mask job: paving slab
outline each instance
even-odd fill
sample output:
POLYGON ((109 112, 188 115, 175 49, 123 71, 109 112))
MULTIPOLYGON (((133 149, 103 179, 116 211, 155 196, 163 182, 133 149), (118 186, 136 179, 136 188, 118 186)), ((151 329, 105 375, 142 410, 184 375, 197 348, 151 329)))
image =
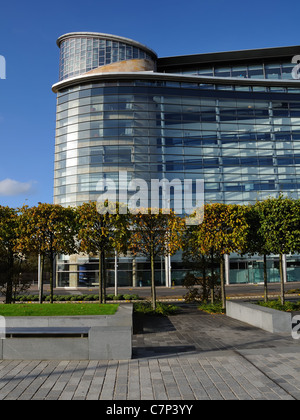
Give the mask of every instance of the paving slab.
POLYGON ((0 400, 36 400, 69 400, 137 401, 152 401, 243 400, 300 400, 300 340, 293 339, 291 335, 286 333, 270 333, 260 329, 222 315, 207 314, 199 311, 195 305, 180 304, 180 314, 167 317, 145 318, 144 331, 133 335, 133 356, 131 360, 62 361, 0 360, 0 400))

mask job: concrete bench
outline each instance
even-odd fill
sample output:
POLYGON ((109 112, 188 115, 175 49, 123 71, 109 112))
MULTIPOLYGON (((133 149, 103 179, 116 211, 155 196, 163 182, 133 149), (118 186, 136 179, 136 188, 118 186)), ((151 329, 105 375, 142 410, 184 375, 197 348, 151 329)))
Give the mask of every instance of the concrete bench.
POLYGON ((38 338, 49 337, 53 338, 55 337, 59 338, 70 337, 79 337, 81 338, 88 337, 89 328, 7 328, 5 334, 5 338, 38 338))
POLYGON ((113 315, 102 318, 98 316, 92 317, 40 317, 40 324, 37 317, 19 317, 7 318, 7 322, 5 334, 5 338, 0 340, 0 359, 13 360, 90 360, 111 360, 130 359, 132 356, 132 304, 131 308, 126 305, 126 309, 118 311, 117 316, 113 315), (33 322, 34 326, 30 326, 33 322))

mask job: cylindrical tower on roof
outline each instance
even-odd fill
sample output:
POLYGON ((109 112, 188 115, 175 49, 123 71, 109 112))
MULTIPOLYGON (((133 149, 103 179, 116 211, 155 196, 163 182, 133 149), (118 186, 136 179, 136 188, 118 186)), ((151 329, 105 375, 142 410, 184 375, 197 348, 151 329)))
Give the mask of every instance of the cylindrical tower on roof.
POLYGON ((110 71, 102 67, 116 63, 124 63, 120 66, 114 66, 112 71, 134 71, 133 66, 134 64, 137 71, 147 71, 155 70, 157 57, 156 53, 147 47, 137 42, 130 39, 118 36, 100 33, 86 32, 76 32, 63 35, 57 39, 57 44, 60 49, 59 76, 60 81, 92 71, 101 67, 101 71, 110 71), (127 66, 123 64, 128 61, 127 66))

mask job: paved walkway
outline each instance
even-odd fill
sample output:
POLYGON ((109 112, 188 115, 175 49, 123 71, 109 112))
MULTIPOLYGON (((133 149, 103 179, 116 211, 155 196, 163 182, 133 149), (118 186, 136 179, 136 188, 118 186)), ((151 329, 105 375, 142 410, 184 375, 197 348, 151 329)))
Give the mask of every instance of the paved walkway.
POLYGON ((145 323, 143 333, 133 335, 133 359, 124 361, 28 361, 24 360, 0 361, 0 400, 57 400, 61 399, 88 400, 129 400, 158 400, 174 401, 180 404, 180 400, 229 400, 233 399, 270 400, 300 400, 300 340, 296 340, 287 334, 272 334, 221 315, 210 315, 200 312, 192 305, 181 304, 182 314, 165 318, 159 318, 145 323))

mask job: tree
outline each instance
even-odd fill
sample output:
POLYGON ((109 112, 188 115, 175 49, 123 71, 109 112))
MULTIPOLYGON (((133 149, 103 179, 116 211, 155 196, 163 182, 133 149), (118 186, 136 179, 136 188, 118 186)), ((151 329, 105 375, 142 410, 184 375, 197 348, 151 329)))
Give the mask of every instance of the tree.
POLYGON ((198 225, 197 234, 197 243, 199 247, 199 252, 207 255, 211 255, 215 254, 219 255, 220 265, 220 274, 222 303, 222 309, 225 309, 226 305, 226 299, 224 275, 224 255, 234 252, 240 252, 243 248, 247 239, 248 225, 245 216, 245 210, 243 206, 230 204, 217 203, 213 204, 206 204, 204 207, 204 219, 202 223, 198 225))
POLYGON ((197 243, 199 226, 195 224, 186 227, 181 239, 183 255, 183 261, 187 262, 194 271, 200 271, 202 276, 197 276, 189 272, 185 277, 183 285, 188 289, 188 293, 185 295, 185 299, 188 300, 200 299, 205 301, 210 297, 211 303, 214 303, 214 299, 218 294, 216 287, 219 277, 215 272, 215 260, 213 252, 209 255, 206 255, 199 252, 198 241, 197 243), (194 286, 200 286, 200 290, 197 288, 194 286))
POLYGON ((32 263, 30 259, 26 256, 15 254, 13 264, 7 271, 8 267, 0 256, 0 293, 6 297, 6 303, 14 303, 18 294, 23 293, 29 289, 32 283, 32 280, 30 275, 32 270, 32 263))
POLYGON ((283 254, 287 254, 297 252, 300 248, 300 207, 298 201, 287 198, 280 194, 278 198, 269 198, 265 200, 260 204, 259 209, 261 217, 261 223, 259 233, 264 239, 266 246, 266 248, 270 253, 279 255, 279 268, 281 288, 281 292, 280 296, 282 305, 285 301, 284 290, 283 258, 283 254))
MULTIPOLYGON (((55 259, 58 254, 72 254, 76 252, 76 232, 75 213, 73 208, 54 204, 40 203, 36 206, 31 207, 25 206, 21 209, 20 218, 20 222, 18 228, 18 234, 17 249, 21 252, 34 252, 42 256, 42 260, 48 257, 50 264, 50 302, 53 303, 53 288, 54 266, 55 259)), ((42 293, 40 293, 40 303, 42 303, 42 293)))
POLYGON ((157 256, 174 254, 180 247, 180 239, 184 224, 183 220, 179 217, 175 215, 174 211, 168 210, 165 214, 163 209, 140 209, 137 213, 131 214, 131 234, 129 244, 129 248, 135 255, 140 254, 150 257, 151 273, 151 294, 152 308, 156 310, 156 297, 155 280, 154 261, 157 256))
POLYGON ((6 303, 11 303, 13 295, 13 282, 14 270, 16 262, 19 258, 18 252, 16 252, 15 248, 17 236, 18 214, 16 210, 7 206, 0 206, 0 282, 2 285, 6 285, 6 303))
POLYGON ((127 214, 119 214, 119 203, 113 204, 108 202, 102 203, 90 202, 81 204, 77 209, 78 231, 79 251, 94 255, 98 255, 99 279, 99 303, 105 303, 106 278, 105 259, 107 253, 115 249, 119 253, 126 252, 128 232, 128 219, 127 214))
POLYGON ((253 255, 258 254, 263 256, 263 272, 264 294, 264 301, 267 302, 268 300, 268 290, 267 267, 267 255, 270 255, 270 253, 264 236, 261 230, 261 226, 263 222, 264 215, 264 211, 263 211, 265 203, 264 201, 258 201, 253 205, 249 205, 245 207, 246 211, 246 216, 247 222, 249 226, 247 238, 247 241, 243 250, 242 253, 247 253, 253 255))

